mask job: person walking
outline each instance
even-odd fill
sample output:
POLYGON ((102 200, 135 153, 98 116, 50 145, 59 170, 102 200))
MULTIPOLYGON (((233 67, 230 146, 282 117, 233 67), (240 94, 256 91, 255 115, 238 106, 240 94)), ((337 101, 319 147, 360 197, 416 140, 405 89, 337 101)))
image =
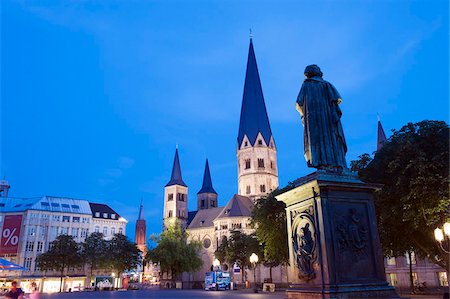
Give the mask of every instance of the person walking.
POLYGON ((17 288, 17 283, 16 281, 12 281, 10 291, 6 293, 6 294, 5 298, 10 299, 23 299, 24 292, 23 292, 21 288, 17 288))

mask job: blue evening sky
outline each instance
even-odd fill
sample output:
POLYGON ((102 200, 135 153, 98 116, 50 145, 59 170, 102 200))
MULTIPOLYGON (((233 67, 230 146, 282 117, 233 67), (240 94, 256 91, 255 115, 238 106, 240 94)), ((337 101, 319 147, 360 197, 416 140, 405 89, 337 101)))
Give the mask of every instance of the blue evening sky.
POLYGON ((294 104, 303 79, 304 66, 314 63, 321 67, 325 78, 334 84, 343 97, 342 120, 349 149, 348 162, 364 152, 373 152, 376 146, 377 112, 387 133, 407 123, 428 119, 449 121, 449 1, 139 1, 17 1, 3 0, 1 4, 1 174, 12 184, 10 196, 20 197, 56 195, 107 203, 128 220, 127 234, 132 238, 140 200, 144 200, 148 232, 159 232, 162 226, 163 188, 169 179, 176 143, 179 147, 183 177, 189 188, 189 208, 195 210, 196 193, 200 189, 206 156, 210 161, 212 178, 222 206, 237 190, 236 142, 249 41, 249 28, 253 29, 255 50, 268 112, 278 151, 280 185, 311 172, 303 159, 302 126, 294 104))

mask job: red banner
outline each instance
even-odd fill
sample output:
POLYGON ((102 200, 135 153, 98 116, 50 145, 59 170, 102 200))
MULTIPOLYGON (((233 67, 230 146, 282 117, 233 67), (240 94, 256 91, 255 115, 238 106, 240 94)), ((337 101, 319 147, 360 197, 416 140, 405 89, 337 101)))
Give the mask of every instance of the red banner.
POLYGON ((0 254, 16 254, 18 250, 18 246, 20 237, 21 226, 22 220, 22 215, 6 215, 4 219, 3 229, 1 233, 0 250, 0 254))

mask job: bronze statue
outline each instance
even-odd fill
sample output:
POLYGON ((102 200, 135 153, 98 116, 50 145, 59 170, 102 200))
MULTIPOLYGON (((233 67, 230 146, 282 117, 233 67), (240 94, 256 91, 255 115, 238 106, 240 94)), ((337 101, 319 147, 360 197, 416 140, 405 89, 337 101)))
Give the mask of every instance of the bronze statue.
POLYGON ((342 113, 338 105, 342 102, 340 95, 333 85, 322 78, 323 74, 317 65, 310 65, 305 68, 304 74, 306 78, 303 83, 296 102, 296 107, 301 116, 304 127, 304 152, 305 158, 309 167, 313 167, 318 169, 335 170, 341 171, 347 168, 345 157, 347 150, 345 138, 340 120, 342 113))

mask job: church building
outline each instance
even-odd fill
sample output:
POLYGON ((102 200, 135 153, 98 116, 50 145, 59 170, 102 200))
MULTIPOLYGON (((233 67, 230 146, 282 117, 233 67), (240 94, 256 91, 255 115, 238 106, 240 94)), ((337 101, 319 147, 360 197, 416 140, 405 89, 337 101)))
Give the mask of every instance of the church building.
MULTIPOLYGON (((197 211, 188 211, 188 186, 183 182, 178 151, 176 148, 171 177, 164 190, 164 230, 168 224, 176 218, 186 230, 190 240, 199 240, 202 244, 201 256, 203 261, 203 267, 195 273, 183 275, 184 287, 189 288, 195 283, 203 283, 206 272, 211 271, 215 251, 224 239, 229 237, 232 231, 238 230, 249 235, 255 231, 250 225, 250 218, 252 209, 256 200, 262 196, 267 195, 278 187, 277 152, 267 113, 255 56, 252 39, 250 41, 248 57, 237 142, 237 160, 238 172, 237 193, 222 207, 218 207, 218 194, 214 188, 208 159, 205 164, 203 183, 197 194, 197 211)), ((279 267, 272 270, 274 282, 286 282, 286 270, 279 267)), ((228 265, 221 261, 223 269, 233 274, 233 281, 238 282, 242 279, 239 269, 233 269, 234 265, 228 265)), ((262 266, 257 271, 257 282, 269 277, 269 270, 262 266)), ((253 281, 253 275, 246 275, 248 280, 253 281)))

